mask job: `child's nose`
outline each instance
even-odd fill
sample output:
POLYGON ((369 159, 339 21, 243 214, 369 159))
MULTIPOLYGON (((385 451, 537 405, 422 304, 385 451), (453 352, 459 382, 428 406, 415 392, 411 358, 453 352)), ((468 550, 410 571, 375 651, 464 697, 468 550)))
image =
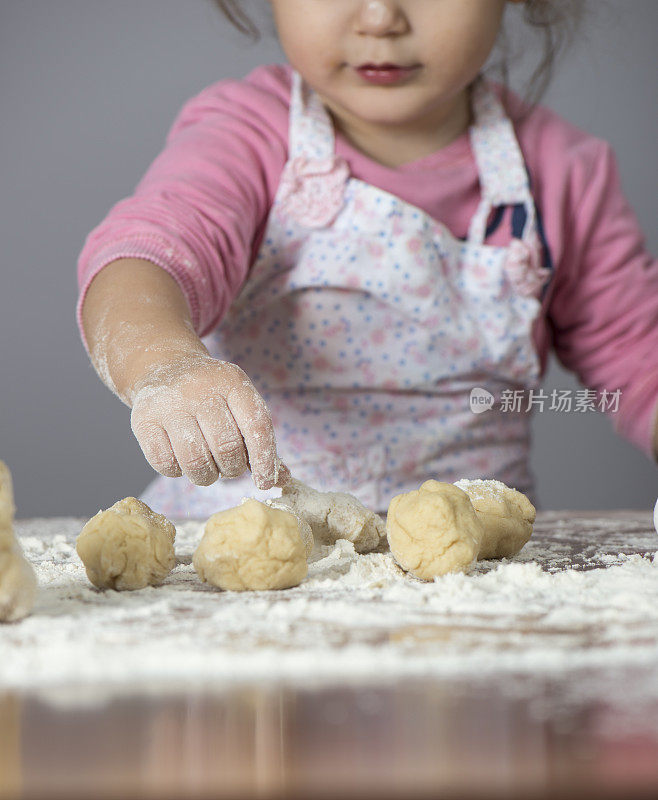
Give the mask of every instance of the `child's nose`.
POLYGON ((363 0, 360 4, 358 19, 359 32, 375 35, 387 34, 393 32, 398 33, 405 32, 407 23, 399 0, 363 0))

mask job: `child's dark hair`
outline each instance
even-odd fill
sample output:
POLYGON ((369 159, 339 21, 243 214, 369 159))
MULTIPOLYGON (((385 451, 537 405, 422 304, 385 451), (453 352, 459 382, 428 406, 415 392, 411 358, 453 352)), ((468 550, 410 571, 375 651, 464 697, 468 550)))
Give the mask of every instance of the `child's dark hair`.
MULTIPOLYGON (((551 81, 556 61, 559 55, 578 29, 583 18, 587 0, 523 0, 522 11, 525 22, 541 35, 542 42, 541 55, 536 67, 527 84, 525 91, 526 99, 533 104, 541 98, 551 81)), ((243 0, 212 0, 232 25, 255 42, 260 40, 261 32, 243 8, 243 0)), ((503 53, 503 59, 495 65, 502 75, 504 84, 508 84, 509 72, 509 44, 504 30, 501 35, 500 48, 503 53)))
MULTIPOLYGON (((525 23, 541 37, 540 57, 526 85, 524 93, 527 101, 533 104, 540 100, 551 82, 558 57, 570 43, 580 27, 585 14, 587 0, 525 0, 520 8, 525 23)), ((503 83, 507 86, 509 82, 509 65, 511 56, 508 33, 504 27, 499 42, 499 48, 502 53, 502 60, 496 65, 502 75, 503 83)))

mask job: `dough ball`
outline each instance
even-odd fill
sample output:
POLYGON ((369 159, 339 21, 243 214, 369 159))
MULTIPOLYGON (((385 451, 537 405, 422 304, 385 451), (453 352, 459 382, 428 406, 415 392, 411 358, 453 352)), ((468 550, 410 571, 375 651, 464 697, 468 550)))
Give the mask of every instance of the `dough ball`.
POLYGON ((154 512, 144 503, 131 496, 117 502, 110 508, 97 514, 87 522, 77 539, 76 549, 85 567, 89 580, 100 589, 134 590, 161 583, 175 566, 174 542, 176 533, 174 525, 163 516, 154 512))
POLYGON ((31 611, 36 597, 37 581, 33 568, 25 558, 17 542, 13 541, 10 547, 0 547, 0 622, 12 622, 23 618, 31 611))
POLYGON ((385 523, 376 513, 365 506, 352 494, 341 492, 323 492, 316 490, 293 478, 283 487, 281 501, 310 524, 315 539, 319 544, 332 545, 339 539, 345 539, 353 543, 357 553, 369 552, 377 548, 386 535, 385 523))
POLYGON ((391 552, 403 569, 424 580, 429 580, 447 573, 467 570, 477 558, 483 533, 482 528, 467 494, 453 484, 428 480, 417 490, 393 497, 388 509, 386 527, 391 552))
POLYGON ((479 555, 479 559, 496 559, 510 557, 518 553, 531 537, 536 511, 535 507, 524 494, 496 480, 474 480, 462 479, 454 484, 468 494, 483 528, 483 537, 479 555))
POLYGON ((12 525, 6 525, 0 524, 0 551, 3 549, 9 549, 13 544, 15 540, 15 537, 12 525))
POLYGON ((314 537, 312 529, 309 523, 292 508, 285 503, 281 498, 274 498, 266 500, 266 504, 273 508, 285 511, 292 514, 296 519, 300 535, 304 544, 307 559, 312 553, 314 545, 314 537))
POLYGON ((26 616, 32 609, 36 595, 37 581, 33 568, 25 558, 14 534, 13 523, 15 510, 11 474, 6 464, 0 460, 0 622, 16 621, 26 616))
POLYGON ((0 542, 5 538, 13 538, 13 533, 11 529, 13 522, 15 510, 11 474, 7 465, 2 461, 0 461, 0 542))
POLYGON ((296 517, 288 511, 271 507, 254 499, 247 499, 239 506, 217 513, 210 517, 206 524, 203 537, 193 557, 194 567, 202 580, 222 589, 235 591, 281 589, 297 586, 307 576, 306 546, 302 538, 296 517))

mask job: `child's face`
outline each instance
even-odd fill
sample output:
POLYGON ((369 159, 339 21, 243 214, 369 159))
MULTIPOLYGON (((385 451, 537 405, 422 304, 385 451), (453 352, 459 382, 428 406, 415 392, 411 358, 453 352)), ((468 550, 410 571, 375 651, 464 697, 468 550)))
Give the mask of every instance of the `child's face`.
POLYGON ((442 107, 449 107, 477 75, 494 46, 502 19, 506 0, 270 0, 281 44, 291 64, 319 94, 335 115, 351 124, 421 126, 440 116, 442 107), (397 83, 378 85, 368 82, 355 68, 368 63, 416 66, 412 72, 397 83))

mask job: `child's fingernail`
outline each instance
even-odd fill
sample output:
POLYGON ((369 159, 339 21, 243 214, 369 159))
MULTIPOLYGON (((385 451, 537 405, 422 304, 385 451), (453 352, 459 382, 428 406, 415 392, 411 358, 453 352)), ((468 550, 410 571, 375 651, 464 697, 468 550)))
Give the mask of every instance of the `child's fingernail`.
POLYGON ((255 482, 258 489, 263 490, 267 490, 273 486, 271 479, 266 476, 257 475, 259 476, 255 476, 255 482))

